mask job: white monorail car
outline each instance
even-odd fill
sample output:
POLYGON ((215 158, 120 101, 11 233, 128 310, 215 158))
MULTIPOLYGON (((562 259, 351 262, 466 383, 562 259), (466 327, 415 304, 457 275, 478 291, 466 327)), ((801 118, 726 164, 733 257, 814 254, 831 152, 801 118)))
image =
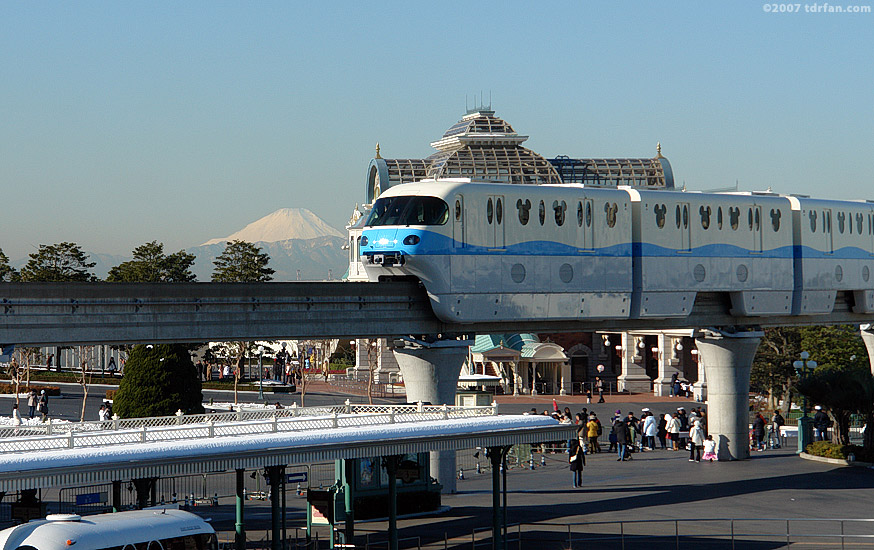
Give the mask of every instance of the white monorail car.
POLYGON ((167 509, 163 510, 143 510, 84 516, 69 514, 48 515, 45 520, 36 520, 0 531, 0 549, 5 550, 217 550, 217 540, 213 528, 199 516, 182 510, 167 509))
POLYGON ((838 291, 852 292, 855 312, 874 313, 874 203, 826 201, 764 193, 707 194, 622 188, 614 189, 588 188, 577 185, 514 185, 451 180, 425 181, 391 187, 376 200, 362 233, 361 252, 363 265, 371 280, 414 277, 424 283, 437 317, 447 322, 463 322, 548 319, 559 320, 688 316, 698 292, 726 293, 734 315, 753 316, 830 313, 838 291))

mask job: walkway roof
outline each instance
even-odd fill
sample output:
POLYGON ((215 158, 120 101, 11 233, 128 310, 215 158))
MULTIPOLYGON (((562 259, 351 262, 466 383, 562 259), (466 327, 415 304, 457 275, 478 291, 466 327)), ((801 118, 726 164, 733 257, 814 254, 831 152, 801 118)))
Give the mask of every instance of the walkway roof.
MULTIPOLYGON (((317 429, 243 434, 238 435, 128 444, 112 444, 95 447, 75 446, 69 449, 43 450, 0 454, 0 492, 42 487, 86 485, 149 477, 165 477, 244 469, 255 469, 267 466, 299 464, 433 451, 449 451, 483 447, 535 443, 566 439, 576 428, 572 425, 562 425, 550 418, 541 416, 492 415, 476 417, 317 429)), ((117 431, 106 434, 122 435, 117 431)), ((69 435, 56 436, 63 439, 69 435)))

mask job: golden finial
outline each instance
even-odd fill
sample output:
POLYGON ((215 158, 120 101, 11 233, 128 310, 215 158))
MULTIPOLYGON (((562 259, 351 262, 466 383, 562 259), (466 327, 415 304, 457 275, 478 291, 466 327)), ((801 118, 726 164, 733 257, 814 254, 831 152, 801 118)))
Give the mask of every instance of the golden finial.
POLYGON ((377 141, 376 146, 376 154, 375 158, 377 159, 381 159, 382 158, 380 154, 380 145, 377 141))
POLYGON ((661 152, 661 146, 660 142, 657 142, 657 154, 656 158, 664 158, 661 152))

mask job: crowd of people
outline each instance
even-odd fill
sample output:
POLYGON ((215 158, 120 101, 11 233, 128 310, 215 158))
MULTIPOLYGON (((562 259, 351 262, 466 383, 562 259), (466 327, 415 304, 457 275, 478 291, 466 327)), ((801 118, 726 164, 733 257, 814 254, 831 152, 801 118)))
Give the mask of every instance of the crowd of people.
MULTIPOLYGON (((616 453, 617 461, 631 461, 634 453, 661 450, 678 452, 688 449, 690 462, 712 461, 717 459, 716 443, 707 432, 707 415, 702 407, 693 407, 688 413, 685 407, 678 407, 676 411, 665 414, 656 414, 647 407, 643 408, 638 416, 633 410, 624 414, 617 409, 605 426, 594 411, 583 408, 581 412, 573 414, 568 406, 561 411, 554 401, 554 410, 542 412, 566 424, 575 424, 577 428, 577 437, 565 442, 574 487, 582 487, 582 472, 588 455, 601 452, 616 453)), ((534 407, 529 414, 538 414, 534 407)))

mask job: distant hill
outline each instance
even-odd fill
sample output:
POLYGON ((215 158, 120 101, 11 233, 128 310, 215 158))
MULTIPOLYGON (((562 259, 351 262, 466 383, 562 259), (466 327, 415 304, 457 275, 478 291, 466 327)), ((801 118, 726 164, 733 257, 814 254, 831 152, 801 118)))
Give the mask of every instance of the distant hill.
POLYGON ((308 209, 302 208, 282 208, 248 225, 244 228, 225 238, 216 238, 208 241, 203 245, 210 245, 235 240, 240 240, 252 243, 263 242, 267 243, 285 241, 292 239, 299 240, 305 240, 328 236, 345 238, 344 233, 330 226, 308 209))

